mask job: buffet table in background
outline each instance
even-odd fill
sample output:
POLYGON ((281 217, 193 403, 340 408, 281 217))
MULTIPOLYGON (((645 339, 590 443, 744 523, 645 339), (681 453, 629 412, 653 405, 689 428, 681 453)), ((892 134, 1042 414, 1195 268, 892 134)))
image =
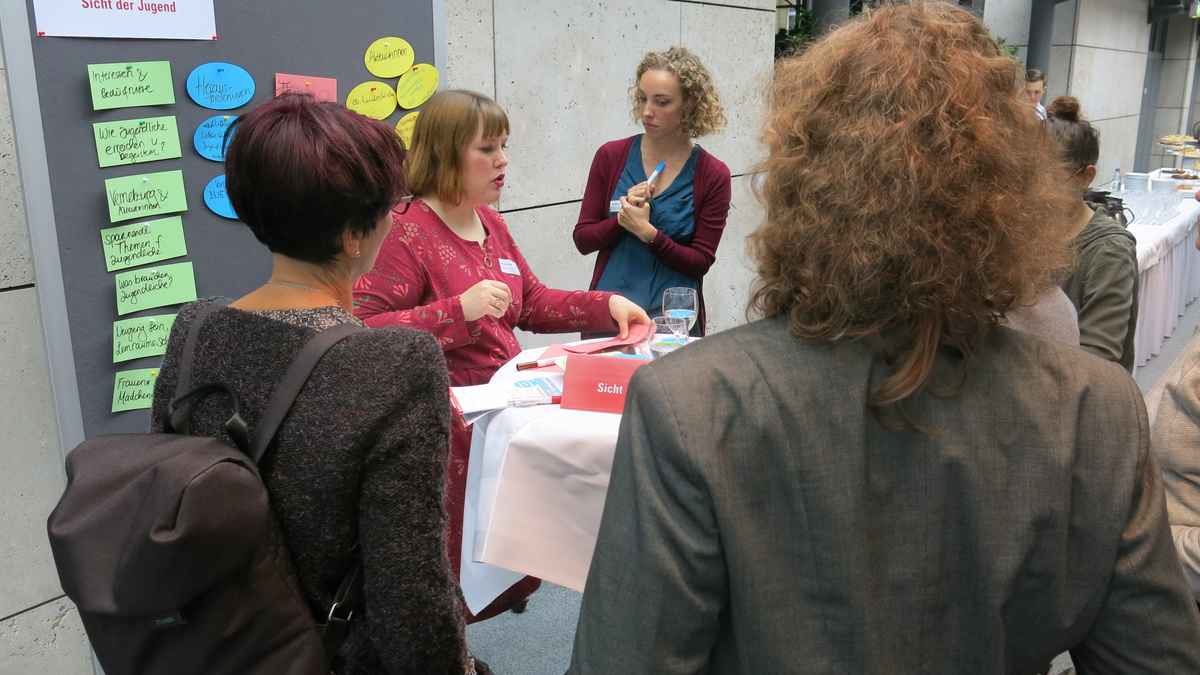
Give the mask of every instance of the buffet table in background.
POLYGON ((1137 252, 1140 277, 1138 322, 1135 337, 1135 364, 1141 366, 1160 349, 1164 339, 1172 334, 1188 303, 1200 295, 1200 253, 1194 245, 1197 234, 1197 218, 1200 214, 1200 204, 1189 194, 1180 194, 1180 203, 1168 213, 1153 214, 1163 193, 1122 191, 1116 194, 1135 217, 1127 228, 1137 238, 1137 252))

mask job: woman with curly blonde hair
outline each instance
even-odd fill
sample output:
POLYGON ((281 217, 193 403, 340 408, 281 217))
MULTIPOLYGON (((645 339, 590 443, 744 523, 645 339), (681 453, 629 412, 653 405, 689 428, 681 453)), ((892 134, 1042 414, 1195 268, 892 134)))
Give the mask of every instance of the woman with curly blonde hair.
POLYGON ((728 214, 731 190, 729 168, 693 142, 695 138, 723 130, 726 120, 710 75, 696 56, 684 47, 673 47, 664 51, 648 53, 637 68, 635 84, 630 90, 634 121, 642 123, 645 133, 603 145, 594 158, 573 239, 582 255, 599 251, 590 290, 616 291, 638 304, 653 317, 662 314, 663 293, 667 288, 682 287, 697 289, 698 312, 693 333, 703 335, 705 319, 701 280, 713 263, 728 214), (665 166, 651 186, 647 181, 661 162, 665 166))
POLYGON ((925 2, 874 9, 823 38, 776 70, 764 137, 770 152, 760 173, 768 220, 753 237, 760 277, 754 298, 762 319, 717 334, 638 369, 630 383, 600 529, 584 592, 570 675, 677 673, 1015 674, 1040 672, 1067 649, 1081 673, 1200 673, 1200 621, 1176 559, 1138 387, 1120 367, 1073 347, 996 325, 1008 309, 1045 286, 1071 259, 1067 234, 1044 226, 1070 212, 1079 195, 1064 178, 1057 147, 1019 94, 1023 74, 977 18, 949 3, 925 2))

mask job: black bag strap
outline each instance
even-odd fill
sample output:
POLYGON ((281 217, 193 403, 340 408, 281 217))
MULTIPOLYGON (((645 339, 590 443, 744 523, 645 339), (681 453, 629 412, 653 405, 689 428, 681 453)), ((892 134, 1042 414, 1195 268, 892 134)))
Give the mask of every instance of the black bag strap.
MULTIPOLYGON (((229 302, 225 300, 217 300, 199 309, 189 328, 182 353, 177 384, 173 398, 162 421, 164 429, 169 433, 190 434, 190 401, 196 397, 187 398, 183 405, 178 404, 191 390, 191 386, 195 349, 200 329, 206 318, 213 312, 226 306, 229 302)), ((226 388, 232 398, 235 414, 227 423, 227 431, 236 419, 240 422, 239 408, 240 401, 234 392, 226 388)), ((231 430, 230 434, 237 443, 238 436, 231 430)))
MULTIPOLYGON (((195 347, 200 329, 205 320, 211 313, 228 305, 228 300, 217 300, 199 309, 189 328, 182 353, 177 384, 173 399, 179 399, 188 393, 191 389, 195 347)), ((174 427, 182 434, 188 434, 186 420, 183 425, 174 427)))
POLYGON ((336 594, 325 623, 319 626, 322 640, 329 662, 333 661, 344 639, 354 612, 361 610, 364 603, 363 578, 361 554, 358 554, 336 594))
POLYGON ((310 339, 296 357, 278 386, 251 436, 249 456, 255 464, 259 462, 293 404, 296 397, 307 381, 313 369, 326 352, 334 345, 352 334, 365 329, 354 324, 347 323, 331 327, 319 332, 310 339))
POLYGON ((215 393, 224 393, 231 401, 233 413, 223 426, 240 451, 248 455, 250 451, 250 436, 248 426, 240 414, 241 400, 237 393, 223 383, 210 383, 196 388, 185 394, 172 400, 169 404, 163 422, 165 433, 187 433, 178 431, 176 425, 180 425, 186 428, 189 424, 189 415, 190 405, 193 400, 215 393))
MULTIPOLYGON (((275 435, 316 365, 328 350, 345 338, 364 329, 356 324, 340 324, 321 331, 309 339, 293 361, 271 398, 252 435, 247 432, 246 425, 240 414, 240 397, 224 383, 210 383, 189 391, 194 353, 200 326, 211 312, 228 304, 224 302, 214 302, 200 310, 189 329, 181 364, 176 398, 170 404, 163 427, 187 434, 190 401, 216 392, 227 393, 235 411, 224 427, 237 445, 257 465, 274 439, 275 435)), ((353 613, 362 609, 364 603, 362 556, 357 554, 336 595, 327 620, 319 629, 329 662, 334 659, 344 638, 353 613)))

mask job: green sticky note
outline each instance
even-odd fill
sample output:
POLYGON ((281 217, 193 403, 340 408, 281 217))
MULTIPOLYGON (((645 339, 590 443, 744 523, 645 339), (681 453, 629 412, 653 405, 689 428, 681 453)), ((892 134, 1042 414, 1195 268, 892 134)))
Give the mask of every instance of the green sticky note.
POLYGON ((113 322, 113 363, 140 358, 165 354, 171 329, 176 317, 173 313, 153 316, 139 317, 113 322))
POLYGON ((102 246, 108 272, 119 270, 186 255, 187 252, 181 216, 173 216, 166 218, 117 226, 101 230, 102 246))
POLYGON ((149 106, 175 103, 173 84, 169 61, 154 61, 100 64, 88 64, 88 77, 94 110, 101 110, 139 106, 149 106))
POLYGON ((111 412, 151 408, 152 404, 154 385, 159 372, 159 368, 150 368, 124 371, 116 373, 111 412))
POLYGON ((186 303, 197 299, 194 276, 193 264, 189 262, 143 268, 115 275, 118 314, 122 315, 141 310, 186 303))
POLYGON ((181 148, 176 119, 173 115, 93 124, 99 167, 106 167, 177 158, 181 158, 181 148))
POLYGON ((156 215, 186 211, 187 205, 182 170, 169 171, 120 177, 105 180, 106 197, 110 216, 110 222, 114 222, 156 215))

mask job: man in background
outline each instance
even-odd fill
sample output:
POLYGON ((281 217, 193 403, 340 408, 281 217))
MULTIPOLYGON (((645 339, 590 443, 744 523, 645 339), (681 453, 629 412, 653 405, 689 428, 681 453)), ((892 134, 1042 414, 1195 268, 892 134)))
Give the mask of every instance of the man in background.
POLYGON ((1045 95, 1046 89, 1045 76, 1044 72, 1038 69, 1028 69, 1026 73, 1024 89, 1024 94, 1026 98, 1031 104, 1035 105, 1039 119, 1046 120, 1046 110, 1041 101, 1045 95))

